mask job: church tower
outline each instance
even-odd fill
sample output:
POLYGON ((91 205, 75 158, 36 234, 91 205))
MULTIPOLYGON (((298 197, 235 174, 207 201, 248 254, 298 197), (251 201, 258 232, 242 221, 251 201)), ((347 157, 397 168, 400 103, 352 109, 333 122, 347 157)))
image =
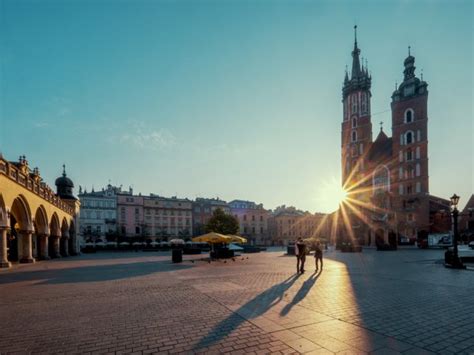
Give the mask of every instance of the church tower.
POLYGON ((367 65, 361 64, 359 56, 360 52, 357 42, 357 26, 354 26, 355 39, 352 54, 352 70, 350 74, 346 70, 342 92, 343 116, 341 142, 342 164, 342 183, 345 188, 350 188, 355 182, 362 181, 362 178, 367 168, 366 155, 372 141, 372 132, 370 99, 371 97, 371 76, 368 72, 367 65))
POLYGON ((403 81, 393 92, 391 105, 392 115, 393 150, 392 151, 395 170, 392 174, 395 183, 393 191, 394 199, 394 207, 397 213, 398 232, 407 237, 416 237, 418 233, 429 230, 429 194, 428 153, 428 121, 427 106, 428 96, 427 83, 415 76, 415 58, 411 55, 409 46, 408 56, 404 62, 404 76, 403 81))

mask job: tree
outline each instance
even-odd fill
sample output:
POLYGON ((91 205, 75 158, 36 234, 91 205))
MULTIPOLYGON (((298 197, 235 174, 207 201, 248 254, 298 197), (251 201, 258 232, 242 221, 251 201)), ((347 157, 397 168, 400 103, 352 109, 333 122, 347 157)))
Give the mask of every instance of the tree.
POLYGON ((229 235, 237 234, 239 230, 239 223, 237 219, 233 216, 225 213, 222 209, 219 208, 214 211, 212 216, 207 223, 205 227, 206 232, 213 232, 222 234, 229 235))

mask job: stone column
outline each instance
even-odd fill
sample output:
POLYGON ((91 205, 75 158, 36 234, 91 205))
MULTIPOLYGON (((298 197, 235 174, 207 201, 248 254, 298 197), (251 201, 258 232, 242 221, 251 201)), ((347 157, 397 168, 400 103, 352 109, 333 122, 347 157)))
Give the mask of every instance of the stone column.
POLYGON ((64 236, 60 239, 61 241, 61 255, 65 257, 69 256, 68 249, 68 242, 69 238, 68 236, 64 236))
POLYGON ((51 236, 49 237, 53 239, 49 241, 53 243, 53 254, 49 256, 52 258, 59 258, 61 257, 60 250, 60 236, 51 236))
POLYGON ((50 259, 49 252, 49 235, 45 234, 41 235, 39 235, 39 256, 40 260, 48 260, 50 259))
POLYGON ((73 256, 79 255, 79 251, 77 245, 77 239, 75 235, 74 234, 69 237, 72 238, 72 247, 70 251, 70 255, 73 256))
POLYGON ((11 267, 11 263, 8 260, 7 238, 7 230, 9 230, 5 227, 1 227, 3 228, 0 228, 0 268, 7 268, 11 267))
POLYGON ((36 262, 32 255, 32 231, 20 231, 19 234, 22 240, 22 250, 21 257, 19 261, 21 263, 32 263, 36 262))

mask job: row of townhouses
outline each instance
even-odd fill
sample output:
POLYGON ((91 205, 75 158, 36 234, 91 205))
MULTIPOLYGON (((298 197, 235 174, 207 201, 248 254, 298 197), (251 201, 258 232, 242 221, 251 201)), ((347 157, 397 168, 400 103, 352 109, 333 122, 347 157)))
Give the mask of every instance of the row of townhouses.
POLYGON ((174 238, 188 239, 205 233, 205 226, 216 209, 220 208, 226 213, 231 214, 238 219, 240 230, 240 235, 247 237, 251 244, 268 245, 283 245, 299 237, 307 237, 327 235, 328 228, 324 214, 304 212, 293 207, 280 206, 273 211, 264 208, 263 204, 258 204, 252 201, 236 200, 227 202, 217 198, 197 198, 193 200, 175 197, 164 197, 153 194, 146 196, 141 194, 135 195, 132 188, 126 190, 109 184, 99 191, 93 191, 79 190, 79 198, 81 202, 80 223, 80 232, 85 241, 104 241, 119 236, 125 238, 150 239, 156 241, 164 241, 174 238))

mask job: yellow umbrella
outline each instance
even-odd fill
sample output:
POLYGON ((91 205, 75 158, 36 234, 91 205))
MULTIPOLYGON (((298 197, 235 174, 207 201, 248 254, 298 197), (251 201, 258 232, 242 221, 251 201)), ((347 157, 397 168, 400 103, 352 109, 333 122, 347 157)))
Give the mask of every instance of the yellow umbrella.
POLYGON ((231 242, 239 243, 243 244, 247 243, 247 239, 243 237, 235 235, 229 235, 230 239, 231 237, 231 242))
POLYGON ((217 233, 212 232, 191 239, 194 242, 198 242, 219 243, 229 243, 231 242, 231 238, 227 236, 217 233))

